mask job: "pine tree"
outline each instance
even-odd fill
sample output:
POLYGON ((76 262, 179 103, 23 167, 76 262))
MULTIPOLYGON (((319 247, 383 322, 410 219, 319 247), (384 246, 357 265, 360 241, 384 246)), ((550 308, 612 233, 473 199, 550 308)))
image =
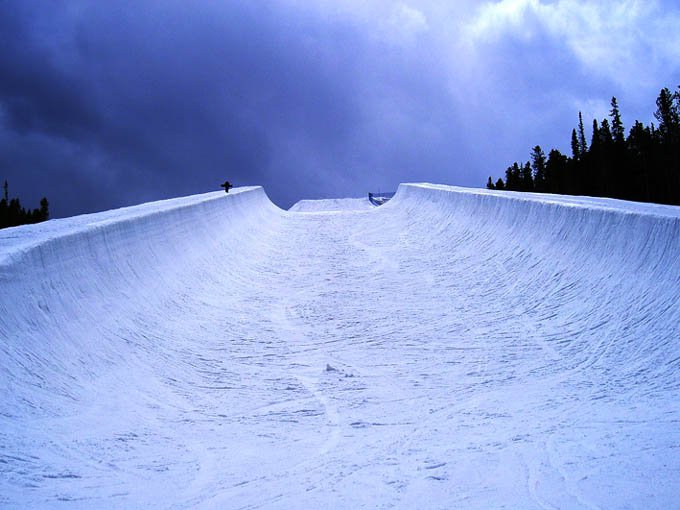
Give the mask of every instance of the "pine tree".
POLYGON ((503 178, 499 178, 496 182, 495 187, 495 189, 499 190, 503 190, 505 189, 505 185, 503 180, 501 179, 503 178))
POLYGON ((573 129, 572 132, 571 142, 572 156, 574 160, 576 160, 580 159, 581 155, 580 150, 580 145, 577 136, 576 129, 573 129))
POLYGON ((505 181, 505 186, 506 190, 516 190, 516 189, 512 173, 513 167, 511 166, 506 169, 505 176, 506 176, 505 181))
POLYGON ((658 132, 658 158, 656 164, 658 176, 657 181, 657 191, 663 203, 680 204, 680 102, 677 92, 672 94, 668 88, 663 88, 656 101, 657 109, 654 114, 655 118, 659 121, 658 132))
POLYGON ((38 221, 45 221, 49 219, 49 203, 46 197, 43 197, 40 202, 40 207, 39 212, 38 221))
POLYGON ((588 147, 586 141, 583 122, 582 114, 579 110, 579 124, 578 128, 579 152, 581 156, 585 155, 588 151, 588 147))
POLYGON ((658 131, 663 141, 668 141, 680 128, 680 113, 675 99, 676 95, 671 93, 668 88, 663 88, 660 93, 656 101, 657 109, 654 113, 655 118, 659 121, 658 131))
POLYGON ((534 191, 534 185, 531 164, 527 161, 520 171, 520 191, 527 191, 529 192, 534 191))
POLYGON ((518 191, 522 191, 521 180, 521 173, 520 168, 517 162, 516 162, 506 170, 506 176, 505 187, 507 190, 518 191))
POLYGON ((549 154, 546 164, 546 191, 550 193, 557 193, 568 194, 572 192, 572 186, 569 181, 568 168, 568 158, 560 153, 558 149, 552 149, 549 154))
POLYGON ((612 183, 614 180, 611 169, 613 153, 612 148, 613 140, 608 119, 605 118, 601 121, 598 133, 599 137, 599 149, 593 159, 593 166, 590 172, 594 174, 595 192, 598 196, 615 196, 613 193, 612 183))
POLYGON ((622 122, 620 113, 616 97, 612 97, 611 102, 611 108, 610 114, 612 121, 612 133, 614 141, 618 144, 623 144, 624 140, 624 127, 622 122))
POLYGON ((631 180, 628 184, 629 199, 643 201, 651 201, 650 177, 650 164, 652 152, 652 135, 649 128, 645 128, 643 124, 636 120, 634 125, 631 129, 626 142, 627 148, 627 154, 631 160, 631 180))
POLYGON ((488 181, 486 187, 491 190, 495 189, 494 183, 493 182, 491 176, 489 176, 488 181))
POLYGON ((599 131, 599 126, 598 121, 594 118, 593 123, 591 141, 591 145, 590 150, 593 151, 596 147, 600 145, 600 140, 601 142, 599 131))
POLYGON ((603 145, 608 145, 613 141, 612 132, 610 128, 609 122, 606 118, 601 121, 599 133, 600 139, 603 145))
POLYGON ((534 187, 535 191, 540 192, 544 192, 546 189, 546 176, 545 172, 546 162, 546 158, 544 153, 540 146, 537 145, 533 148, 531 156, 532 164, 534 187))

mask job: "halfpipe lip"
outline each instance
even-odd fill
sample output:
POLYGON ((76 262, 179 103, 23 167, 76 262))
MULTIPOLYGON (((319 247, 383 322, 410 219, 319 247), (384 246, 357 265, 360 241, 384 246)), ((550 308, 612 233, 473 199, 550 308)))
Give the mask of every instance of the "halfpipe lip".
MULTIPOLYGON (((229 199, 242 194, 258 192, 263 194, 267 202, 284 213, 291 212, 280 208, 273 203, 262 186, 235 187, 226 195, 223 190, 161 200, 99 212, 52 220, 38 224, 18 226, 0 230, 0 267, 7 265, 26 252, 57 239, 81 234, 88 231, 180 210, 216 200, 229 199)), ((400 183, 392 199, 381 207, 389 209, 401 206, 406 196, 413 190, 431 191, 499 198, 504 200, 526 202, 535 202, 551 206, 592 210, 617 214, 652 217, 657 219, 680 220, 680 206, 626 201, 618 199, 583 196, 560 195, 541 193, 492 190, 422 182, 419 183, 400 183)), ((329 211, 336 213, 341 211, 329 211)))
POLYGON ((256 192, 261 192, 272 206, 277 207, 268 197, 262 186, 246 186, 232 189, 227 195, 222 191, 217 191, 159 200, 97 212, 50 220, 46 222, 12 227, 0 230, 0 267, 10 264, 26 253, 56 240, 80 235, 84 233, 132 221, 137 221, 174 211, 179 211, 217 200, 231 199, 239 195, 256 192))
POLYGON ((497 197, 509 200, 528 202, 539 202, 545 204, 584 209, 615 212, 627 214, 665 218, 675 218, 680 219, 680 206, 652 203, 628 201, 614 198, 594 197, 583 195, 562 195, 545 193, 496 190, 422 182, 418 183, 404 183, 400 184, 395 197, 389 201, 399 203, 410 187, 426 190, 432 190, 463 194, 497 197))

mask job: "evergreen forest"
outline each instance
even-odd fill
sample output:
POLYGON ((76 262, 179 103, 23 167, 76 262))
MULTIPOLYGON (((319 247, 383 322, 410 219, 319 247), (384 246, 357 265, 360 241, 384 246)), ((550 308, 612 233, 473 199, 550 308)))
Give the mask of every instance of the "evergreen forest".
POLYGON ((530 161, 523 163, 514 163, 505 171, 505 180, 499 178, 495 183, 490 176, 486 188, 493 189, 607 197, 646 202, 680 205, 680 86, 674 93, 664 87, 658 95, 654 116, 658 124, 651 123, 648 127, 636 120, 626 135, 617 99, 613 96, 608 119, 593 120, 591 142, 587 143, 582 115, 579 111, 579 124, 571 132, 571 156, 566 156, 556 149, 551 149, 547 156, 541 147, 537 145, 531 151, 530 161))
POLYGON ((10 227, 41 222, 46 221, 49 217, 49 204, 47 198, 43 197, 40 202, 40 207, 32 210, 23 208, 18 198, 9 198, 8 182, 5 180, 3 188, 3 197, 0 201, 0 229, 10 227))

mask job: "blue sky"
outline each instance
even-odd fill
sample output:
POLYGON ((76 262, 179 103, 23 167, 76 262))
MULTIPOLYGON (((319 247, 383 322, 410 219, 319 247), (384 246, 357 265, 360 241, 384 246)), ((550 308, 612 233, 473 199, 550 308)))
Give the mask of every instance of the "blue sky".
POLYGON ((636 120, 653 121, 654 101, 661 87, 676 88, 680 83, 680 7, 672 1, 629 1, 525 0, 436 2, 347 1, 110 1, 41 2, 28 0, 0 2, 0 175, 27 206, 36 206, 40 196, 47 195, 57 217, 218 189, 225 178, 237 185, 262 184, 275 202, 285 207, 302 198, 362 196, 369 191, 394 190, 399 182, 421 181, 483 187, 489 174, 498 178, 514 160, 527 160, 533 144, 569 151, 570 134, 581 110, 587 123, 608 114, 610 96, 617 95, 627 128, 636 120))

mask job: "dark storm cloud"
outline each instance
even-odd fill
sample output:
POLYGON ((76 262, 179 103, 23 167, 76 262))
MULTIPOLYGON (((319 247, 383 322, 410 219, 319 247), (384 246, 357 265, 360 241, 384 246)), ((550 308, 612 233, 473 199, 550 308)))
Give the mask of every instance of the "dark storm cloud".
POLYGON ((278 0, 270 2, 90 1, 53 2, 28 0, 0 2, 0 174, 28 206, 47 194, 58 216, 213 190, 226 178, 238 185, 262 184, 277 203, 286 206, 301 198, 363 195, 366 191, 394 189, 400 181, 425 181, 482 186, 489 174, 499 175, 512 160, 526 157, 531 144, 566 144, 579 109, 605 114, 609 95, 623 93, 619 103, 648 101, 640 108, 650 111, 654 93, 678 70, 660 55, 648 60, 632 50, 646 33, 635 24, 657 22, 662 7, 609 9, 574 0, 504 0, 500 2, 420 2, 411 6, 400 1, 352 2, 278 0), (598 33, 627 26, 619 53, 598 33), (650 74, 643 94, 629 77, 650 74), (604 57, 612 54, 626 65, 606 67, 604 57), (615 73, 643 62, 642 67, 617 78, 615 73), (644 66, 644 61, 658 62, 665 74, 644 66))
MULTIPOLYGON (((234 4, 197 8, 186 3, 138 3, 122 4, 85 2, 64 12, 50 4, 2 5, 2 36, 5 50, 0 57, 2 81, 0 90, 4 124, 2 164, 14 189, 47 194, 68 182, 77 197, 82 186, 85 193, 97 195, 56 205, 57 212, 68 213, 100 208, 154 198, 211 190, 226 176, 238 184, 267 184, 275 198, 292 201, 302 192, 284 187, 296 158, 292 154, 287 168, 279 169, 271 154, 288 138, 302 150, 331 148, 349 132, 356 110, 352 103, 351 80, 339 81, 314 43, 316 25, 307 26, 274 9, 234 4)), ((343 29, 347 54, 356 51, 351 37, 343 29)))
POLYGON ((91 129, 96 125, 97 121, 89 105, 84 101, 78 80, 57 69, 44 50, 27 38, 29 28, 25 13, 20 9, 10 9, 7 4, 2 4, 6 11, 0 17, 0 44, 3 50, 0 54, 0 95, 5 112, 5 118, 9 128, 22 134, 34 131, 57 133, 67 136, 77 136, 83 128, 91 129))

